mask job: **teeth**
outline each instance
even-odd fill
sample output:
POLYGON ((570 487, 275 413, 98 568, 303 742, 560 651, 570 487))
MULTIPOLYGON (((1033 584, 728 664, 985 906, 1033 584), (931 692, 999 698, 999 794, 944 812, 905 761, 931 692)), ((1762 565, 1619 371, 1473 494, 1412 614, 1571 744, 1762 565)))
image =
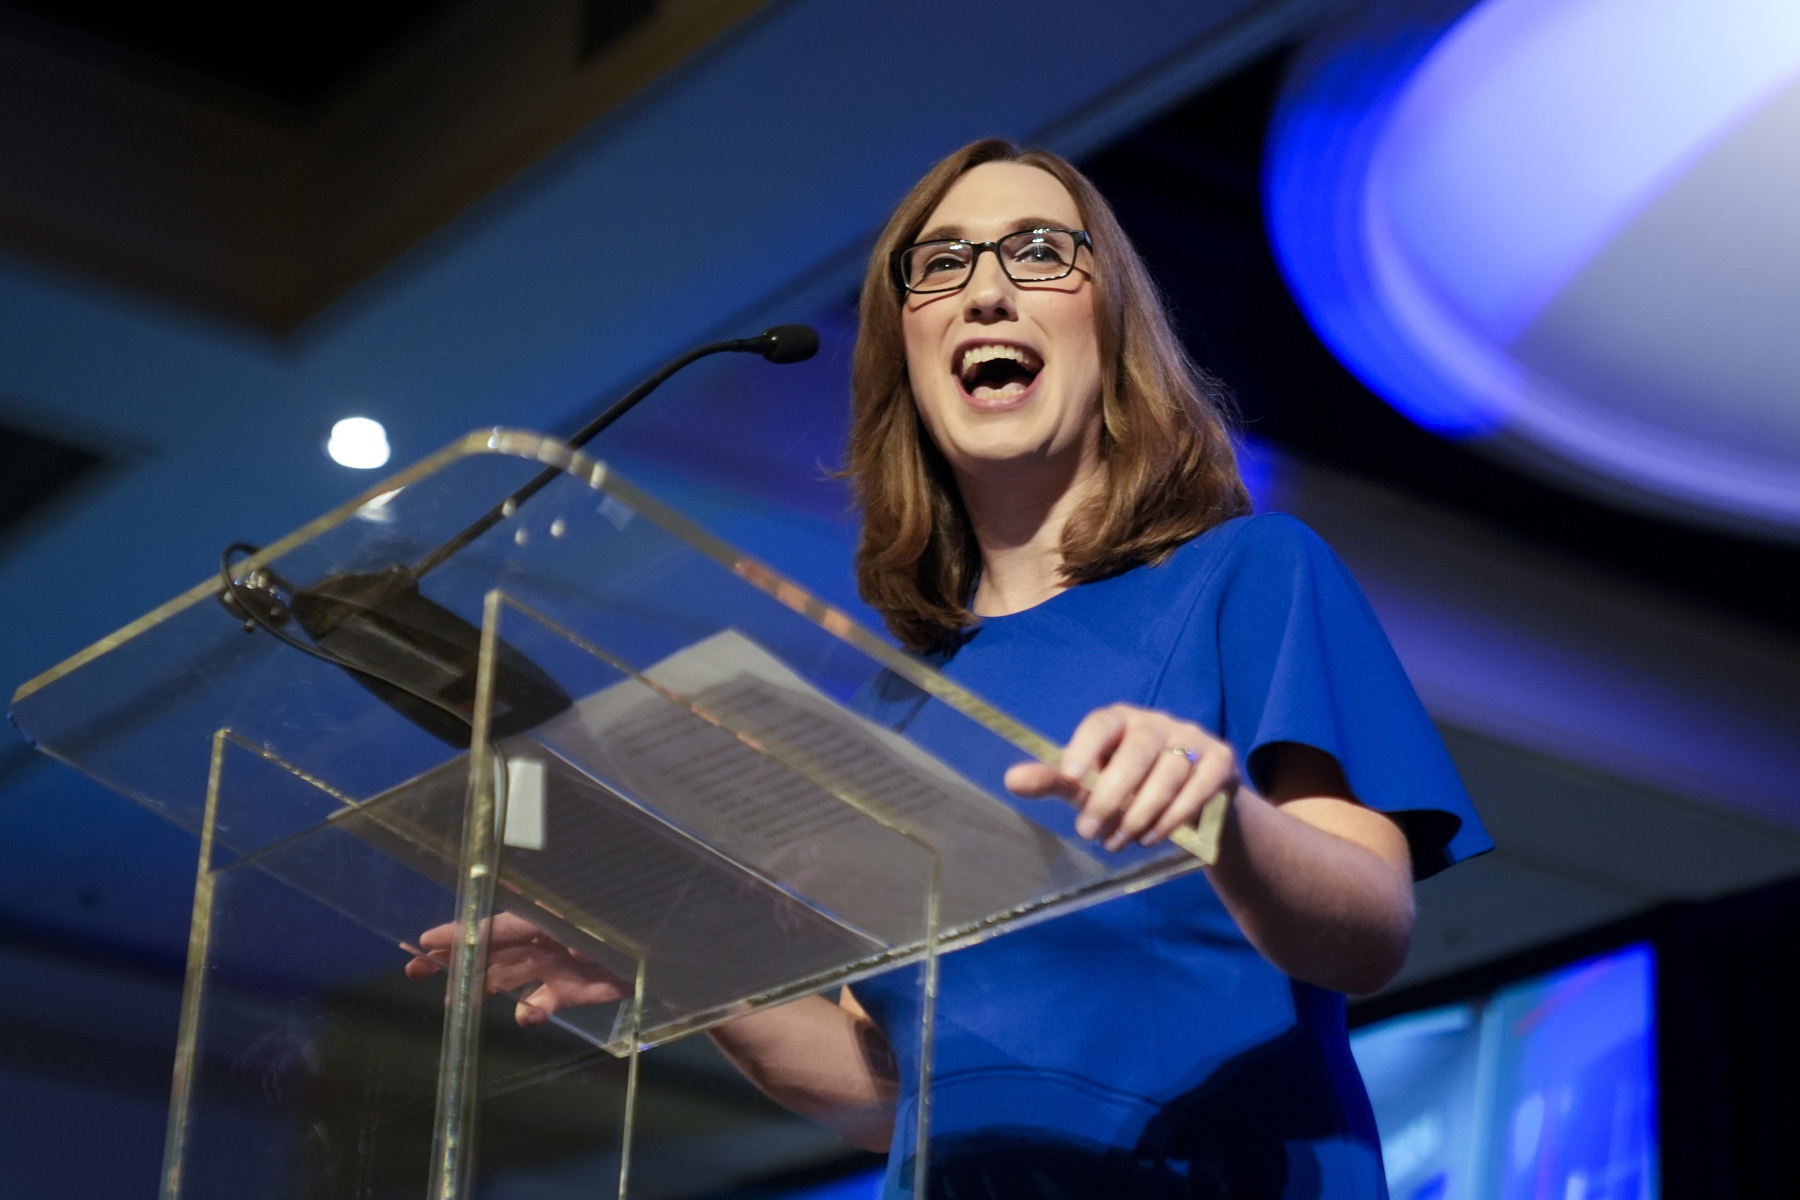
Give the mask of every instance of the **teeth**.
POLYGON ((976 397, 985 400, 998 399, 1003 399, 1023 393, 1026 389, 1025 385, 1014 379, 997 389, 985 385, 975 388, 970 394, 976 397))
POLYGON ((966 377, 971 370, 982 363, 997 359, 1009 359, 1019 363, 1028 370, 1037 370, 1042 368, 1034 355, 1018 347, 1004 344, 984 344, 971 347, 964 351, 957 373, 966 377))

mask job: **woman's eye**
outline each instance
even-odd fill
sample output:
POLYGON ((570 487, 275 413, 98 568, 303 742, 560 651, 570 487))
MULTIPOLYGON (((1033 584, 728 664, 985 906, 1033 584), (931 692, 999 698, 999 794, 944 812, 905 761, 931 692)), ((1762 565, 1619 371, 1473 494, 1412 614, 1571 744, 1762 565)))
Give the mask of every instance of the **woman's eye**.
POLYGON ((945 252, 933 255, 924 264, 922 270, 925 275, 961 271, 965 265, 962 258, 954 254, 945 252))
POLYGON ((1014 256, 1015 262, 1037 265, 1061 265, 1064 260, 1057 248, 1046 242, 1033 242, 1020 249, 1014 256))

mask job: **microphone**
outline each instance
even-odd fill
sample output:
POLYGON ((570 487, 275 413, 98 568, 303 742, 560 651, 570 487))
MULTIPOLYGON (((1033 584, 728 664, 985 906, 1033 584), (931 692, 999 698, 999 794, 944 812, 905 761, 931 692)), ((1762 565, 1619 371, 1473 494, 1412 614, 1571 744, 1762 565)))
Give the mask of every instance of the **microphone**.
MULTIPOLYGON (((759 354, 772 363, 785 364, 804 361, 814 356, 819 346, 818 334, 812 326, 801 324, 773 326, 754 337, 709 344, 682 355, 643 382, 568 439, 568 446, 578 449, 622 416, 675 373, 703 357, 726 352, 746 352, 759 354)), ((508 499, 516 504, 546 484, 561 472, 552 467, 508 499)), ((497 521, 501 503, 491 515, 494 519, 477 531, 476 536, 497 521)), ((438 564, 428 555, 420 573, 438 564)), ((460 544, 450 550, 460 549, 460 544)))
MULTIPOLYGON (((236 542, 221 555, 222 604, 250 632, 260 628, 295 649, 348 671, 356 682, 419 727, 459 749, 470 746, 480 639, 479 628, 420 594, 419 580, 517 509, 563 472, 550 466, 410 567, 397 563, 377 572, 339 574, 298 589, 265 567, 240 580, 233 574, 234 555, 258 553, 258 547, 236 542), (282 628, 296 621, 311 643, 282 628)), ((572 449, 586 444, 679 370, 701 358, 722 352, 753 352, 778 365, 804 361, 816 355, 820 338, 810 325, 790 324, 771 327, 754 337, 708 344, 683 354, 637 386, 567 440, 572 449)), ((503 640, 497 646, 490 734, 496 740, 526 731, 569 707, 574 702, 558 682, 503 640)))
POLYGON ((771 363, 782 364, 804 361, 814 356, 819 348, 819 338, 815 328, 804 324, 786 324, 769 328, 755 338, 746 339, 744 349, 759 352, 771 363))

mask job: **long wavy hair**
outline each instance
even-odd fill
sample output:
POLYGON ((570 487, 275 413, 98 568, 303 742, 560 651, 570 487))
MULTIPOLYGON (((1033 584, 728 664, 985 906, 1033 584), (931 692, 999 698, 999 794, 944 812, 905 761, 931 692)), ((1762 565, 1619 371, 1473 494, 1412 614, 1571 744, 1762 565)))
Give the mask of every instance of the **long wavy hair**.
POLYGON ((972 168, 991 162, 1018 163, 1046 170, 1067 188, 1093 241, 1094 308, 1102 373, 1100 460, 1105 484, 1071 517, 1061 541, 1062 575, 1071 584, 1090 582, 1163 560, 1179 545, 1250 508, 1231 442, 1232 412, 1223 386, 1192 363, 1172 329, 1163 299, 1104 198, 1084 175, 1058 155, 989 138, 963 147, 942 160, 909 191, 893 212, 871 256, 860 295, 860 326, 852 367, 853 412, 846 468, 863 519, 856 564, 859 591, 906 648, 924 654, 951 649, 979 622, 969 608, 982 571, 980 552, 951 468, 924 428, 910 388, 902 329, 902 294, 889 268, 892 253, 912 242, 955 181, 972 168))

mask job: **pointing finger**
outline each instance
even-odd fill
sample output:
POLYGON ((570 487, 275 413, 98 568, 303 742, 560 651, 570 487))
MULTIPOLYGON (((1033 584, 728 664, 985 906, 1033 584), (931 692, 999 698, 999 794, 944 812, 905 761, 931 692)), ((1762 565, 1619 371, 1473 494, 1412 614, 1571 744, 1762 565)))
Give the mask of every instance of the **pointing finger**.
POLYGON ((1055 768, 1036 762, 1024 762, 1009 768, 1004 778, 1006 788, 1018 795, 1033 798, 1060 796, 1066 799, 1076 799, 1083 790, 1079 783, 1068 778, 1055 768))

